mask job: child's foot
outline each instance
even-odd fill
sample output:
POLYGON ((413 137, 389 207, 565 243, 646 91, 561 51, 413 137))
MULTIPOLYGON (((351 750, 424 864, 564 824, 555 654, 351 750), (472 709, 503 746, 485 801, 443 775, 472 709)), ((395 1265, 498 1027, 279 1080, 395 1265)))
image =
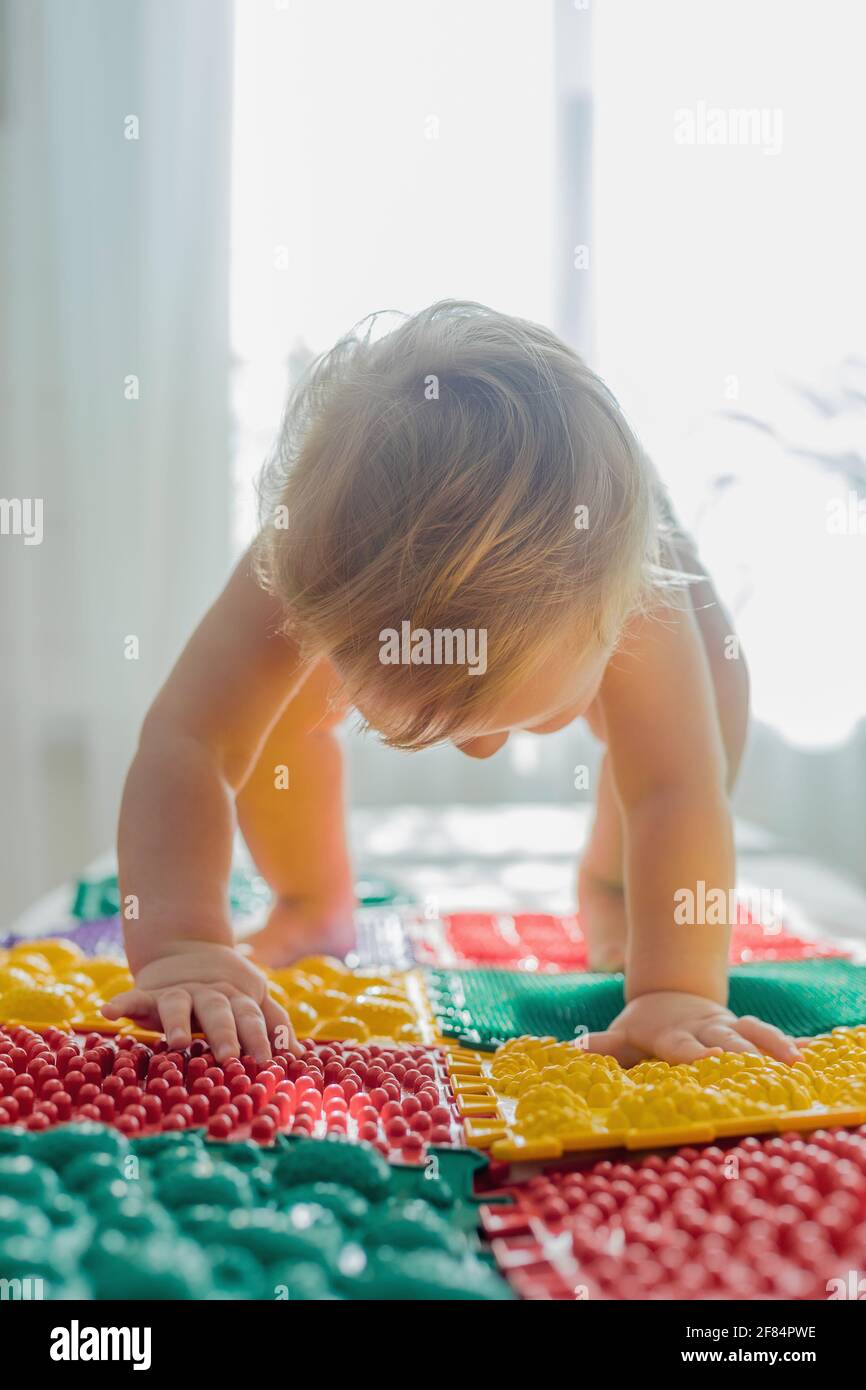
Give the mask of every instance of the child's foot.
POLYGON ((331 955, 342 959, 355 945, 354 901, 324 907, 297 900, 281 899, 274 904, 266 924, 260 931, 246 938, 242 944, 248 947, 254 962, 273 968, 284 967, 308 955, 331 955))

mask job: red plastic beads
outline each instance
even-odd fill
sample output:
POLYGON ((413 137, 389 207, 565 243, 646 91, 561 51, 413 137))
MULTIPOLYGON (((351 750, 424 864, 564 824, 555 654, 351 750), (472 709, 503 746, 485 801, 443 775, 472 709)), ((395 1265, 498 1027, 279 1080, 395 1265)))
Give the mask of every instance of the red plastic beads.
MULTIPOLYGON (((450 964, 563 971, 584 970, 587 965, 587 950, 579 916, 550 914, 465 912, 452 914, 443 919, 444 941, 455 960, 447 960, 428 943, 429 963, 446 966, 450 964)), ((847 952, 830 942, 809 940, 785 930, 766 927, 743 911, 732 929, 730 963, 741 964, 757 961, 773 961, 841 957, 847 952)))
POLYGON ((127 1037, 79 1036, 52 1029, 42 1034, 21 1027, 0 1031, 0 1125, 19 1124, 38 1131, 65 1121, 88 1119, 113 1125, 128 1136, 205 1126, 211 1138, 226 1139, 249 1136, 265 1144, 281 1132, 319 1137, 334 1134, 368 1141, 383 1153, 408 1161, 421 1159, 427 1145, 460 1143, 463 1136, 444 1060, 434 1048, 308 1042, 302 1059, 283 1052, 263 1066, 248 1055, 219 1065, 200 1039, 183 1052, 169 1050, 164 1042, 151 1047, 127 1037))
POLYGON ((846 1286, 850 1270, 866 1270, 866 1126, 858 1130, 813 1131, 807 1137, 791 1134, 764 1140, 748 1137, 729 1147, 684 1148, 667 1155, 649 1155, 637 1162, 600 1161, 588 1168, 553 1172, 504 1189, 517 1206, 485 1206, 482 1220, 499 1265, 517 1291, 529 1298, 682 1299, 827 1299, 846 1286))

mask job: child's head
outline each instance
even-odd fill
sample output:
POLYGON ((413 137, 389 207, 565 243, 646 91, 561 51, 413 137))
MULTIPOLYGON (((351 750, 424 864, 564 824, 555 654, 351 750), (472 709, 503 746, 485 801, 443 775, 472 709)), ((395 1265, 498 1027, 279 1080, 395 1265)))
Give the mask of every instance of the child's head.
POLYGON ((323 357, 290 399, 277 456, 268 472, 258 557, 264 580, 285 606, 286 628, 310 651, 330 658, 349 698, 387 743, 413 749, 450 738, 470 751, 493 751, 510 727, 552 731, 587 707, 624 622, 646 593, 655 556, 656 519, 652 470, 608 390, 567 346, 546 328, 470 303, 445 301, 409 318, 384 337, 373 338, 370 321, 323 357))

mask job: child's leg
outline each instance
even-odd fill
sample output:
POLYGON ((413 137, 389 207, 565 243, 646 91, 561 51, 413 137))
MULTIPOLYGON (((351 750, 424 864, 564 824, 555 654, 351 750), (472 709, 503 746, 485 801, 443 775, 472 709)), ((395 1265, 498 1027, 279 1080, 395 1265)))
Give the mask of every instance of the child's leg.
POLYGON ((601 762, 595 817, 589 839, 578 866, 578 904, 588 949, 588 969, 598 971, 618 971, 624 968, 626 939, 626 918, 623 888, 623 839, 621 818, 608 759, 606 754, 601 762))
POLYGON ((270 732, 253 772, 237 797, 238 822, 253 858, 276 898, 266 927, 249 940, 261 962, 277 966, 311 952, 341 954, 353 946, 353 881, 346 840, 342 751, 333 731, 346 712, 330 704, 338 683, 329 665, 317 665, 270 732))

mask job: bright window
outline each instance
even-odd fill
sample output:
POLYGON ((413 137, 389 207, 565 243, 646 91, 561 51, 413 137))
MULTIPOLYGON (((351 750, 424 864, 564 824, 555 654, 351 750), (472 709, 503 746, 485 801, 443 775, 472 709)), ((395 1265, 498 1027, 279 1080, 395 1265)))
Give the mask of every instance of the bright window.
POLYGON ((232 302, 238 444, 236 541, 240 546, 253 533, 254 511, 250 483, 274 437, 292 364, 329 347, 358 320, 379 309, 414 311, 442 297, 469 298, 548 321, 553 158, 552 7, 537 0, 378 0, 375 5, 343 0, 245 0, 236 7, 232 302))
POLYGON ((866 568, 866 514, 859 535, 846 520, 852 491, 866 503, 866 365, 864 361, 866 206, 861 168, 866 104, 861 62, 866 44, 866 10, 837 0, 816 7, 807 0, 733 0, 710 6, 687 0, 605 0, 594 13, 595 213, 594 239, 597 361, 669 483, 686 522, 697 525, 706 560, 734 608, 752 672, 755 713, 793 740, 809 745, 842 741, 866 712, 866 644, 862 639, 866 568), (831 468, 817 456, 848 456, 849 474, 831 468), (728 143, 708 143, 711 122, 728 137, 728 143), (758 423, 735 423, 732 414, 758 423))

